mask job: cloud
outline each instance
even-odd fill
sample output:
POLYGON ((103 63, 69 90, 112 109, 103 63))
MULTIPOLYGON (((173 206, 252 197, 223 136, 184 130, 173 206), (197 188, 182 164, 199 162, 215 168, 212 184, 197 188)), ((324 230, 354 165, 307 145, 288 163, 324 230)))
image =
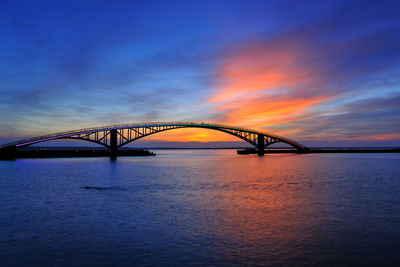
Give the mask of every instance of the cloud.
MULTIPOLYGON (((398 92, 398 75, 400 68, 400 46, 399 23, 393 21, 393 16, 371 16, 370 20, 363 16, 356 16, 352 22, 351 17, 340 13, 354 7, 344 5, 329 16, 273 36, 249 41, 233 46, 225 52, 217 76, 216 91, 208 98, 208 103, 214 105, 215 116, 214 121, 225 121, 229 123, 271 131, 305 141, 314 138, 327 139, 331 138, 340 139, 352 138, 356 139, 381 138, 396 138, 399 130, 390 120, 384 118, 382 114, 386 114, 390 118, 399 118, 398 99, 392 94, 398 92), (376 98, 380 89, 384 95, 393 93, 385 99, 376 98), (370 127, 375 123, 369 120, 375 117, 379 118, 379 127, 370 127), (386 104, 377 108, 382 101, 386 104)), ((366 13, 373 13, 373 9, 367 9, 366 13)))
POLYGON ((307 140, 318 139, 327 139, 332 138, 335 140, 375 140, 398 139, 398 134, 400 131, 400 127, 397 121, 400 121, 400 94, 384 97, 379 97, 371 99, 360 100, 344 106, 336 110, 336 114, 324 113, 310 120, 299 121, 290 127, 299 128, 300 124, 304 126, 299 133, 303 139, 307 140))

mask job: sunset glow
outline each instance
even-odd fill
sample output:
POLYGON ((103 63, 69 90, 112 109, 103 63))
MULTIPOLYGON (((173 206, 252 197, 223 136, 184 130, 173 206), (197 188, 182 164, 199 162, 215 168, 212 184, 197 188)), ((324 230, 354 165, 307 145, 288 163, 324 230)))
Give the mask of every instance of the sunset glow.
MULTIPOLYGON (((304 143, 323 145, 328 139, 331 144, 339 144, 344 140, 351 140, 360 145, 400 145, 400 117, 400 40, 397 2, 366 2, 360 11, 357 4, 338 1, 327 3, 315 2, 306 5, 296 4, 296 14, 291 13, 281 2, 235 2, 169 3, 159 4, 128 2, 116 5, 106 2, 96 3, 88 2, 75 9, 66 3, 54 5, 41 1, 19 5, 9 1, 1 10, 2 25, 1 66, 2 74, 0 112, 1 142, 75 129, 115 124, 156 121, 201 121, 234 125, 282 135, 304 143)), ((207 142, 240 140, 227 134, 206 130, 190 129, 170 131, 144 138, 145 141, 207 142)))
POLYGON ((220 141, 238 141, 238 138, 225 133, 220 132, 213 130, 194 128, 186 128, 182 129, 178 129, 159 133, 158 134, 149 136, 143 139, 147 141, 152 140, 162 141, 181 142, 199 142, 220 141))

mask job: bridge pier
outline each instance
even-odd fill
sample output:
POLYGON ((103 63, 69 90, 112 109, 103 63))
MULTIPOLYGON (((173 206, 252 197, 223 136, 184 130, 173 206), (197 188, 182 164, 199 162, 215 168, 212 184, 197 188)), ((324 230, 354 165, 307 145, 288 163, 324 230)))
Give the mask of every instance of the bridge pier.
POLYGON ((117 131, 116 129, 112 129, 111 131, 110 129, 110 145, 109 150, 111 155, 111 159, 116 159, 117 155, 117 131))
POLYGON ((260 134, 258 134, 257 139, 257 152, 259 156, 265 155, 264 154, 264 135, 260 134))

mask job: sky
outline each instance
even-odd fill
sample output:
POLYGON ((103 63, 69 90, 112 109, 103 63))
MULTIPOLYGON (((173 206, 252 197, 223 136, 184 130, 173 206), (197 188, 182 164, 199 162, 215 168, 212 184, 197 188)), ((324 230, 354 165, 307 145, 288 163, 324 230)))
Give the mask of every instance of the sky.
MULTIPOLYGON (((0 143, 28 137, 75 129, 114 124, 157 121, 205 121, 249 128, 284 136, 306 145, 400 146, 400 1, 264 1, 258 0, 226 1, 33 1, 5 1, 0 2, 0 143)), ((211 130, 187 129, 169 131, 145 138, 145 142, 225 142, 230 145, 238 138, 211 130)))

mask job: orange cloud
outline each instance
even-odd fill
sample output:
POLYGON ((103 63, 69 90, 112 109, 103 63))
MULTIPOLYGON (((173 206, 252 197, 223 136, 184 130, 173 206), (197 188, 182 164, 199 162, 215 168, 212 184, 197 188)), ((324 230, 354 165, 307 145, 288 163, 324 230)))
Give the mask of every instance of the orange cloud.
POLYGON ((229 112, 226 116, 228 123, 258 127, 258 126, 288 123, 297 118, 299 114, 304 113, 304 110, 327 99, 327 97, 323 97, 315 96, 316 97, 292 99, 288 97, 282 97, 271 99, 266 98, 252 99, 237 103, 237 102, 225 105, 219 109, 222 110, 229 110, 229 112))
POLYGON ((395 133, 391 134, 383 134, 370 136, 368 137, 369 139, 367 140, 381 141, 396 140, 400 140, 400 133, 395 133))
MULTIPOLYGON (((210 97, 209 102, 217 106, 217 111, 223 114, 221 118, 224 122, 232 124, 255 128, 262 128, 269 127, 279 128, 279 125, 288 124, 311 114, 311 109, 335 96, 326 93, 321 95, 320 90, 323 84, 321 77, 321 69, 316 70, 308 65, 306 59, 310 53, 298 44, 274 44, 252 44, 227 54, 225 62, 220 66, 217 91, 210 97)), ((282 134, 287 131, 278 131, 278 134, 282 134)), ((292 129, 290 133, 296 133, 292 129)))
POLYGON ((290 90, 294 87, 306 85, 311 74, 310 71, 304 68, 300 69, 295 66, 301 59, 302 52, 299 47, 284 46, 276 44, 274 45, 255 45, 253 44, 245 47, 238 51, 229 54, 220 68, 218 91, 210 99, 211 102, 222 102, 233 101, 237 98, 252 96, 261 91, 268 94, 275 94, 285 90, 290 90))

